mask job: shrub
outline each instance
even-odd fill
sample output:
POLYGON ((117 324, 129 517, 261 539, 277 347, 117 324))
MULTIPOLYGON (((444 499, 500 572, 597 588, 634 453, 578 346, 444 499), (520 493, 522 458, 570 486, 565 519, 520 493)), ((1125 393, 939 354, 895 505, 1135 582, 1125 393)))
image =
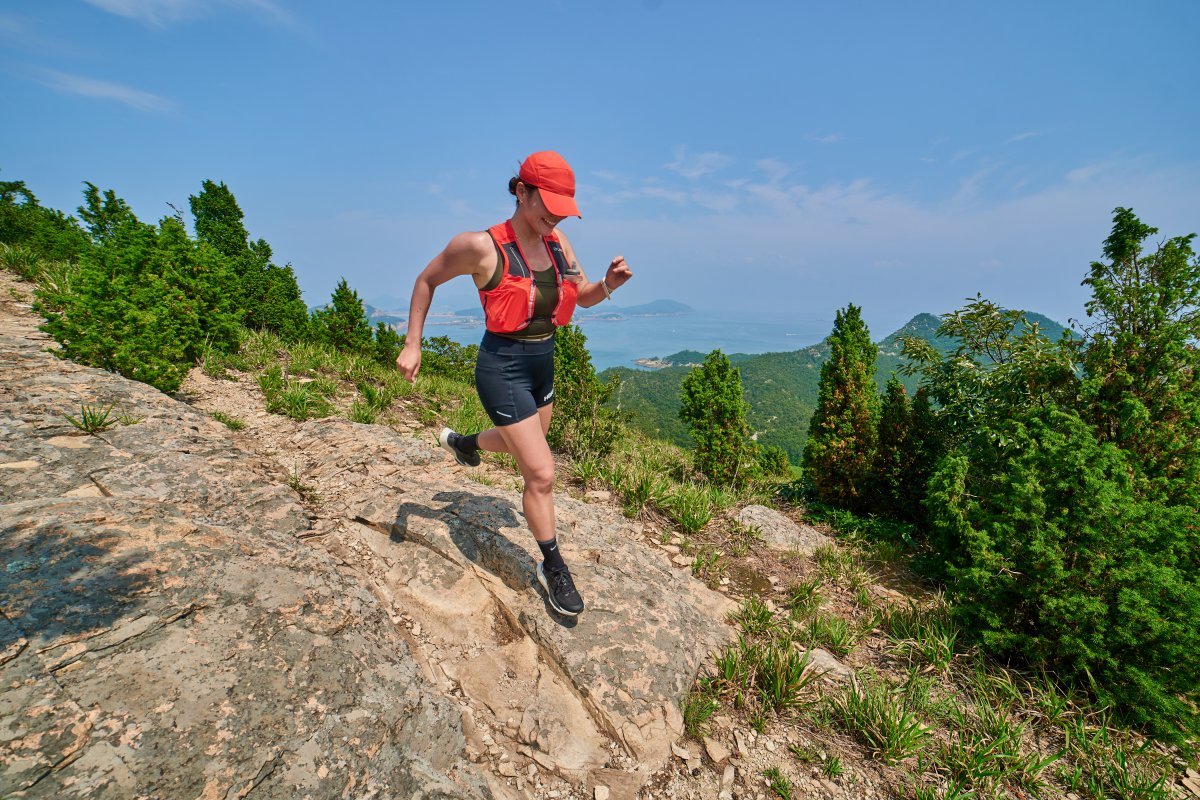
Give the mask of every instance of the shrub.
POLYGON ((568 325, 558 330, 555 337, 554 414, 548 437, 550 445, 575 457, 602 459, 612 453, 620 435, 620 418, 618 412, 605 405, 619 386, 619 379, 615 376, 606 382, 601 382, 595 373, 586 344, 586 337, 578 326, 568 325))
POLYGON ((747 421, 748 405, 744 398, 740 373, 719 350, 714 350, 684 378, 681 388, 680 419, 688 426, 694 445, 696 467, 714 483, 739 485, 752 478, 755 471, 755 450, 750 440, 747 421))
POLYGON ((812 484, 819 500, 850 508, 862 507, 868 492, 868 481, 877 438, 878 399, 874 377, 877 348, 871 341, 859 307, 850 304, 845 310, 838 310, 833 331, 829 339, 831 350, 829 359, 822 365, 817 404, 811 420, 804 456, 805 475, 812 484))
POLYGON ((371 352, 374 341, 370 325, 366 317, 363 305, 356 291, 350 288, 346 280, 341 278, 328 305, 313 312, 311 319, 311 326, 314 338, 321 342, 344 352, 362 354, 371 352))
POLYGON ((1178 724, 1198 724, 1189 704, 1200 701, 1200 663, 1191 655, 1200 651, 1200 586, 1194 560, 1195 510, 1147 498, 1138 499, 1127 456, 1114 445, 1097 442, 1090 427, 1075 413, 1043 408, 1000 426, 996 437, 985 437, 973 447, 971 461, 961 454, 947 457, 932 480, 928 503, 934 549, 943 557, 948 597, 956 607, 954 614, 991 652, 1049 666, 1066 678, 1091 688, 1100 702, 1118 705, 1134 720, 1165 733, 1178 724))

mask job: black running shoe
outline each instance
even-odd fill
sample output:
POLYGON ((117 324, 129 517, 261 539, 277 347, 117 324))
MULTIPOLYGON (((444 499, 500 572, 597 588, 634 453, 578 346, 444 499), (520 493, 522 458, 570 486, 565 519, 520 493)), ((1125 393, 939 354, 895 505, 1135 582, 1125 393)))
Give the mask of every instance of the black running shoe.
POLYGON ((468 453, 458 448, 459 439, 463 438, 459 434, 448 428, 443 428, 439 436, 439 442, 442 448, 452 454, 458 463, 464 466, 475 467, 480 465, 481 461, 478 451, 468 453))
POLYGON ((566 568, 547 574, 544 569, 544 563, 538 562, 536 569, 537 579, 546 592, 551 605, 558 613, 568 616, 577 616, 584 608, 583 602, 577 591, 569 572, 566 568))

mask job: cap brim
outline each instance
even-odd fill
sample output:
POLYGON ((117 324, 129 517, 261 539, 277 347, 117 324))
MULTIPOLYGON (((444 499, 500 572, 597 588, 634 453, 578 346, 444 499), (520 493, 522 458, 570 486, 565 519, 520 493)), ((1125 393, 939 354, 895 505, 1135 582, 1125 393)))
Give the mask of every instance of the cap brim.
POLYGON ((566 195, 553 193, 539 187, 539 193, 543 203, 551 214, 562 217, 572 216, 581 217, 578 207, 573 197, 566 195))

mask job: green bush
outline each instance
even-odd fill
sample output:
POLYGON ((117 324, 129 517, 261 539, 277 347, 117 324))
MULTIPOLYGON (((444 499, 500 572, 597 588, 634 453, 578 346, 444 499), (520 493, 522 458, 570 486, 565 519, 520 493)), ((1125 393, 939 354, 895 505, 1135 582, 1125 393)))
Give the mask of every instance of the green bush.
POLYGON ((856 509, 864 506, 869 492, 868 485, 876 445, 879 404, 874 375, 878 347, 872 343, 859 307, 850 304, 846 309, 837 311, 834 328, 829 340, 831 350, 829 359, 822 365, 817 405, 811 420, 804 455, 805 475, 822 501, 856 509))
POLYGON ((356 291, 350 288, 346 280, 341 278, 328 305, 313 312, 310 324, 312 337, 322 343, 347 353, 364 354, 373 351, 374 338, 361 301, 356 291))
POLYGON ((1047 665, 1065 678, 1090 687, 1100 702, 1122 708, 1130 719, 1169 735, 1171 727, 1186 723, 1198 729, 1191 703, 1200 702, 1200 663, 1193 655, 1200 650, 1200 588, 1195 561, 1195 510, 1137 497, 1127 456, 1115 445, 1097 442, 1092 429, 1076 414, 1048 407, 1001 425, 995 437, 980 437, 969 459, 959 453, 946 458, 931 482, 929 505, 933 549, 944 561, 944 574, 955 617, 993 653, 1047 665))
POLYGON ((743 485, 756 476, 757 469, 755 446, 750 439, 747 421, 748 405, 744 398, 740 373, 720 350, 713 350, 702 364, 692 369, 682 383, 680 418, 688 427, 694 446, 694 457, 696 468, 716 484, 743 485))
POLYGON ((617 411, 605 405, 619 386, 619 380, 615 376, 605 383, 599 380, 592 365, 583 330, 577 326, 569 325, 558 329, 555 336, 554 375, 554 412, 548 438, 551 447, 577 458, 603 459, 612 453, 621 433, 620 417, 617 411))
POLYGON ((227 261, 209 246, 189 239, 181 220, 168 216, 157 227, 139 222, 126 205, 109 190, 102 196, 97 188, 88 183, 81 214, 92 233, 94 246, 83 254, 67 293, 59 287, 38 292, 38 307, 48 318, 43 328, 60 342, 62 355, 83 363, 111 370, 169 392, 176 390, 207 346, 220 351, 236 351, 238 328, 229 303, 231 274, 227 261))

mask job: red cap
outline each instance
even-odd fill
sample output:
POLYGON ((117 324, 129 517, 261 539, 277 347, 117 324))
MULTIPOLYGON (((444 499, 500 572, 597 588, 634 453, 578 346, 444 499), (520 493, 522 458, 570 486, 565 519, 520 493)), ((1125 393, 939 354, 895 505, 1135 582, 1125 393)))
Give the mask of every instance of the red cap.
POLYGON ((561 155, 553 151, 540 151, 529 156, 521 166, 518 177, 525 184, 537 188, 548 211, 556 216, 581 216, 574 198, 575 192, 575 179, 573 171, 561 155))

